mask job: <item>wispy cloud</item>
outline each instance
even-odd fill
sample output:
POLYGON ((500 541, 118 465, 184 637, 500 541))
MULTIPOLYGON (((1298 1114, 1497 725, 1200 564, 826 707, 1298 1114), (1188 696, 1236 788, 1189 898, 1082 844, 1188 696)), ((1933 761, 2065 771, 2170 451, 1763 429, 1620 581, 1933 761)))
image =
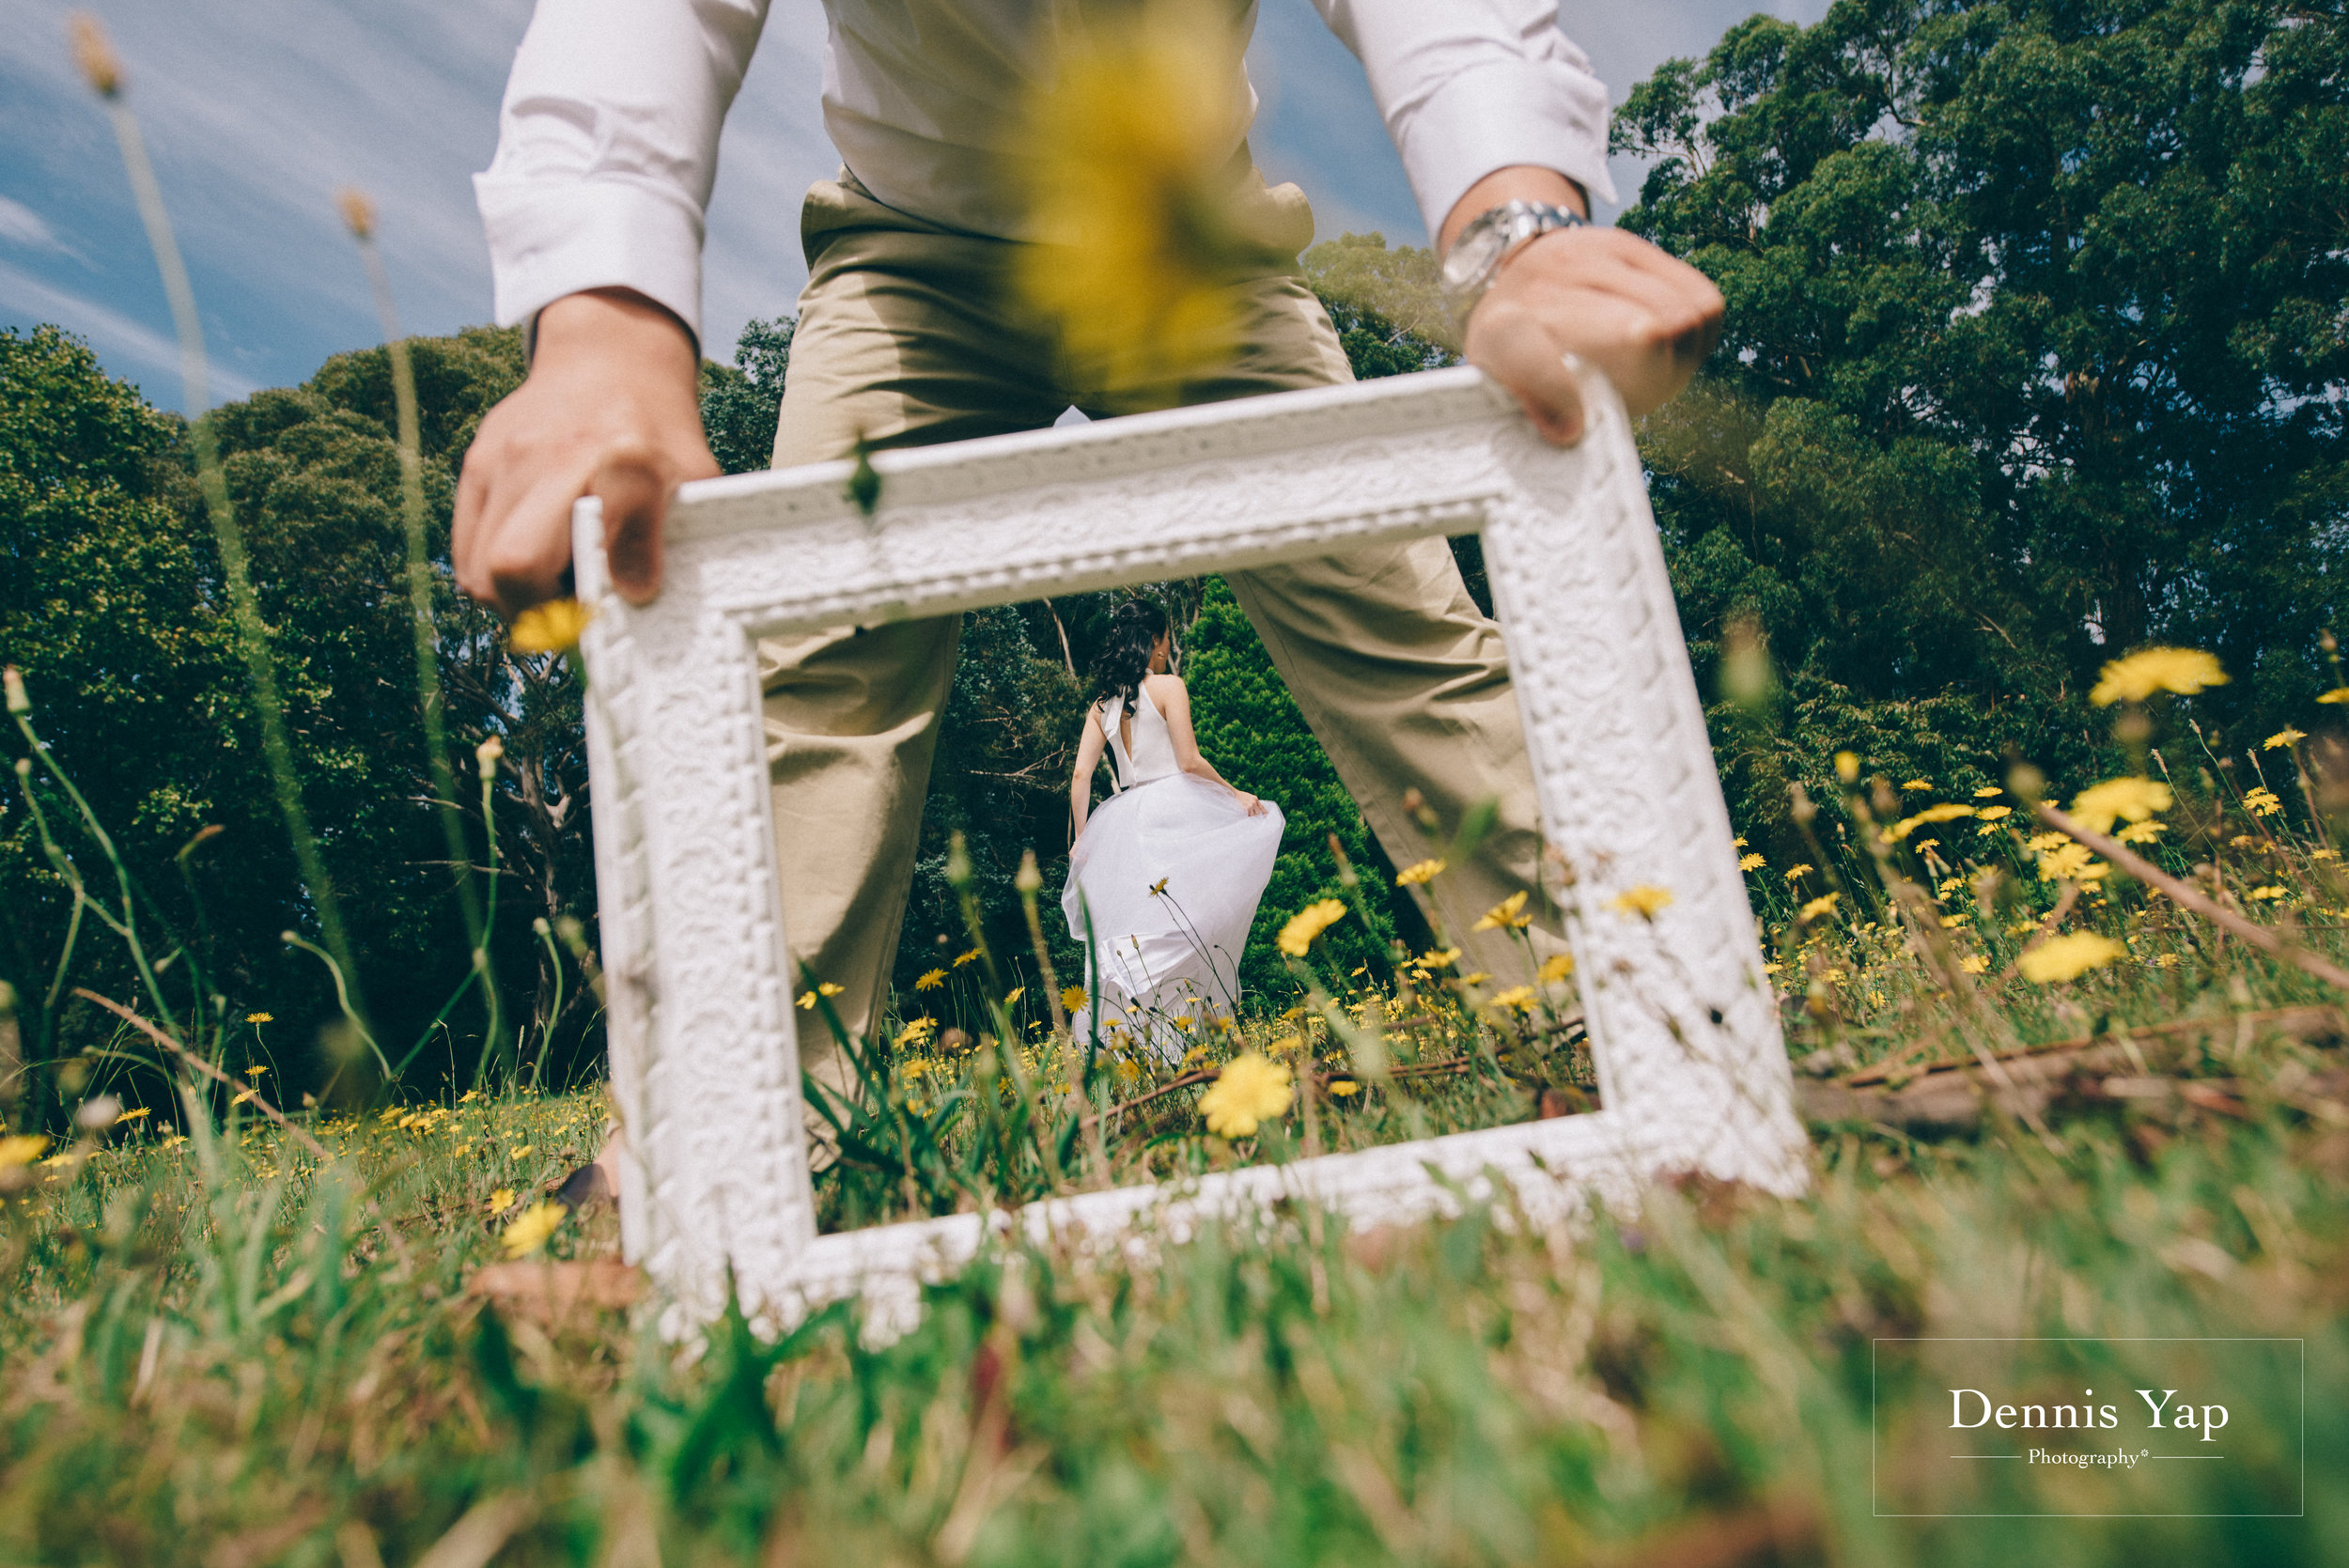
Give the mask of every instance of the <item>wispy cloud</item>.
POLYGON ((0 242, 39 250, 68 253, 69 249, 41 216, 27 206, 0 195, 0 242))
MULTIPOLYGON (((0 260, 0 298, 30 318, 58 326, 86 341, 114 374, 137 384, 152 403, 179 407, 182 383, 179 349, 176 338, 153 329, 99 301, 63 289, 0 260)), ((216 402, 247 398, 263 384, 213 365, 209 376, 210 396, 216 402)))

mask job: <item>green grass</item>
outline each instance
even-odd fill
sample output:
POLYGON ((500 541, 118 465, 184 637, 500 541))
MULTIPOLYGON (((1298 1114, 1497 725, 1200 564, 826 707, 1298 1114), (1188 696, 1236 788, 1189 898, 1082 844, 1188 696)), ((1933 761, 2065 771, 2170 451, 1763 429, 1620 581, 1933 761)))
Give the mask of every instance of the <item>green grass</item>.
MULTIPOLYGON (((761 1562, 2328 1562, 2349 1556, 2349 1331, 2343 1325, 2349 1088, 2327 1050, 2258 1037, 2241 1060, 2217 1047, 2245 1114, 2092 1112, 2060 1122, 2061 1157, 2020 1132, 1936 1147, 1851 1127, 1821 1134, 1812 1195, 1789 1202, 1700 1186, 1657 1190, 1638 1216, 1561 1234, 1529 1234, 1501 1213, 1374 1235, 1213 1233, 1128 1270, 1083 1269, 1048 1252, 988 1258, 932 1294, 920 1328, 879 1348, 833 1312, 770 1343, 733 1320, 688 1345, 666 1345, 622 1312, 495 1312, 466 1289, 510 1213, 600 1130, 599 1096, 507 1097, 326 1124, 326 1166, 247 1126, 176 1143, 122 1130, 7 1199, 0 1314, 0 1560, 33 1563, 410 1563, 459 1532, 434 1561, 537 1563, 761 1562), (1917 1335, 2302 1335, 2309 1348, 2307 1519, 1897 1520, 1871 1514, 1871 1340, 1917 1335)), ((609 1213, 557 1232, 554 1254, 588 1258, 615 1247, 609 1213)), ((2250 1490, 2283 1497, 2298 1484, 2297 1453, 2270 1455, 2250 1490)))

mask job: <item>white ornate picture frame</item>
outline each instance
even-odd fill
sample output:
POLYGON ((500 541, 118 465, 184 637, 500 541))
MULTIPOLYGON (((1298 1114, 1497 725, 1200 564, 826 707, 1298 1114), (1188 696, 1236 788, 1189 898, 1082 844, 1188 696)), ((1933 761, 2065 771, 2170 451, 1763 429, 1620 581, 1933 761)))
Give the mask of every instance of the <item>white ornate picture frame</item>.
POLYGON ((611 590, 596 502, 582 502, 574 521, 578 588, 596 613, 583 640, 613 1093, 629 1141, 619 1179, 623 1247, 690 1321, 715 1314, 731 1282, 753 1315, 786 1322, 823 1301, 854 1293, 900 1322, 918 1300, 917 1281, 951 1271, 979 1250, 988 1226, 1112 1240, 1154 1218, 1172 1228, 1286 1198, 1328 1206, 1360 1226, 1422 1218, 1508 1186, 1530 1213, 1561 1213, 1595 1196, 1626 1203, 1657 1173, 1692 1170, 1784 1193, 1803 1187, 1807 1141, 1792 1110, 1790 1069, 1630 429, 1610 387, 1587 379, 1588 435, 1570 450, 1540 441, 1509 397, 1467 367, 877 456, 882 499, 869 519, 846 496, 847 460, 687 485, 668 519, 663 592, 639 608, 611 590), (1548 841, 1573 871, 1564 904, 1602 1107, 1595 1112, 1033 1204, 1015 1216, 965 1214, 819 1236, 803 1126, 790 966, 778 885, 755 639, 1312 557, 1406 536, 1481 533, 1548 841), (1652 920, 1615 904, 1641 884, 1671 893, 1652 920))

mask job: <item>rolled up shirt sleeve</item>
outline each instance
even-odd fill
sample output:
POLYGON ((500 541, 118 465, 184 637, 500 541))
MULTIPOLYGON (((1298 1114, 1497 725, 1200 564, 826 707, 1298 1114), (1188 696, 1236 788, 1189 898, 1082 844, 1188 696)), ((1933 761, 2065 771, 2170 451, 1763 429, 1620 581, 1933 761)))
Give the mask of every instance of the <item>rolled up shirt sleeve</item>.
POLYGON ((1398 150, 1431 237, 1437 235, 1453 207, 1479 179, 1505 166, 1531 165, 1554 169, 1610 203, 1617 197, 1606 166, 1610 102, 1586 55, 1561 32, 1553 0, 1314 0, 1331 30, 1362 61, 1373 94, 1398 150))
POLYGON ((764 25, 768 0, 540 0, 516 56, 501 109, 499 142, 490 167, 474 179, 491 255, 496 320, 511 326, 565 295, 598 287, 630 287, 673 311, 698 338, 704 212, 715 179, 721 129, 764 25))

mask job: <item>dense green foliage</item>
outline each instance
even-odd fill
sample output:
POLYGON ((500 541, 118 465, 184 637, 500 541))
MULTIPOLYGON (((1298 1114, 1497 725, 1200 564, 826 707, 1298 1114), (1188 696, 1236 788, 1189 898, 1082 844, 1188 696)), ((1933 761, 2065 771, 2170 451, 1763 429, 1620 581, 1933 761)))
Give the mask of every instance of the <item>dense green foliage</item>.
MULTIPOLYGON (((0 337, 0 548, 11 564, 0 592, 0 658, 22 667, 41 734, 117 844, 141 893, 180 946, 175 1006, 208 1017, 264 1009, 283 1017, 296 1083, 316 1086, 307 1043, 337 1013, 326 972, 279 939, 312 924, 262 767, 250 701, 226 619, 215 545, 196 503, 182 427, 102 374, 85 347, 48 329, 0 337)), ((335 356, 309 382, 216 409, 211 417, 286 699, 304 797, 362 961, 355 980, 390 1056, 404 1057, 473 967, 444 841, 429 812, 433 790, 419 722, 388 356, 381 349, 335 356)), ((502 910, 490 953, 531 1067, 552 1048, 567 1071, 590 1022, 575 975, 563 1018, 552 1017, 557 960, 529 922, 593 913, 578 687, 561 661, 510 657, 490 616, 456 595, 444 563, 455 472, 480 415, 521 379, 519 334, 479 330, 412 345, 419 388, 424 483, 436 574, 434 632, 458 779, 474 783, 473 745, 494 734, 506 749, 495 791, 502 910)), ((43 1050, 101 1042, 110 1023, 66 994, 74 985, 130 997, 123 956, 112 941, 73 941, 70 892, 43 850, 29 809, 0 816, 0 972, 29 1002, 56 991, 57 1006, 32 1009, 43 1050)), ((70 804, 39 770, 28 778, 62 850, 101 887, 113 875, 70 804)), ((428 1055, 430 1075, 472 1072, 485 1019, 476 996, 459 1006, 428 1055)), ((457 802, 479 825, 480 799, 457 802)))
POLYGON ((2349 116, 2339 12, 2262 1, 1843 0, 1811 29, 1761 16, 1735 27, 1703 62, 1671 61, 1634 91, 1615 122, 1614 147, 1655 160, 1639 204, 1621 220, 1711 273, 1730 302, 1726 338, 1696 391, 1649 421, 1644 443, 1688 628, 1706 666, 1726 621, 1755 622, 1781 665, 1849 705, 1959 696, 1937 726, 1982 761, 2077 724, 2078 699, 2103 660, 2151 641, 2212 648, 2237 678, 2202 707, 2239 743, 2330 684, 2317 637, 2342 611, 2344 297, 2349 295, 2349 213, 2337 195, 2349 116))

